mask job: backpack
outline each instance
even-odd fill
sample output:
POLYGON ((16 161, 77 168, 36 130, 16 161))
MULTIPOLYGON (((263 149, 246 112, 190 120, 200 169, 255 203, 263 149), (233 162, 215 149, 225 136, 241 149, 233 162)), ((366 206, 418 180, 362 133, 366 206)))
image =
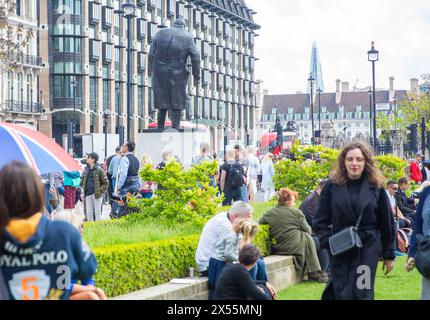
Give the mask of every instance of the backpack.
POLYGON ((230 164, 230 168, 228 180, 228 185, 231 187, 235 188, 242 187, 243 185, 243 180, 244 170, 241 164, 236 163, 231 165, 230 164))

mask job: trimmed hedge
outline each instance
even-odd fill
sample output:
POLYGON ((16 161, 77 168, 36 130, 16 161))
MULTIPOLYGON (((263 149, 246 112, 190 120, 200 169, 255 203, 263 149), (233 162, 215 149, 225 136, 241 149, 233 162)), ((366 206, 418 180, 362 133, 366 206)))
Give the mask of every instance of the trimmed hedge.
MULTIPOLYGON (((194 258, 200 235, 190 235, 192 236, 180 237, 164 240, 134 244, 112 246, 93 249, 98 261, 98 269, 95 279, 97 286, 101 287, 109 297, 117 296, 168 282, 172 279, 186 277, 190 266, 196 267, 194 258)), ((270 254, 270 249, 269 230, 268 226, 260 226, 260 229, 254 242, 260 249, 264 256, 270 254)))

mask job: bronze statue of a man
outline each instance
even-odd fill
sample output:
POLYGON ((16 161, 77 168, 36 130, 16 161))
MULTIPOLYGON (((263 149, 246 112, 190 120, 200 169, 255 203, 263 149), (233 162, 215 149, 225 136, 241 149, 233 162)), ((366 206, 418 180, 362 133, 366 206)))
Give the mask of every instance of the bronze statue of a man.
POLYGON ((178 19, 173 23, 173 27, 161 29, 156 33, 151 46, 148 59, 149 74, 152 78, 152 82, 154 93, 154 102, 155 106, 158 110, 158 128, 163 130, 168 109, 171 111, 172 124, 172 128, 179 129, 180 122, 182 111, 186 106, 187 94, 186 89, 189 73, 187 66, 187 59, 191 56, 192 67, 192 71, 196 84, 200 79, 200 55, 194 43, 194 37, 192 33, 186 30, 186 22, 182 19, 178 19))

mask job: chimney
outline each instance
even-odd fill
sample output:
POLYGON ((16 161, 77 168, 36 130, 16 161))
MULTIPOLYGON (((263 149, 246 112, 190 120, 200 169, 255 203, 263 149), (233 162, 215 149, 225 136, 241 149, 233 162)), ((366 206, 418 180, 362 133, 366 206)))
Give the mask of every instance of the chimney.
POLYGON ((413 78, 410 80, 411 84, 411 93, 415 93, 414 94, 418 93, 419 89, 418 91, 418 86, 419 80, 415 78, 413 78))
POLYGON ((336 92, 335 96, 336 100, 336 104, 339 104, 341 100, 341 81, 342 80, 338 79, 336 81, 336 92))
POLYGON ((343 82, 342 83, 342 92, 348 92, 349 90, 349 82, 345 81, 343 82))
POLYGON ((389 79, 389 102, 392 103, 394 102, 395 91, 394 86, 394 81, 395 79, 392 75, 389 79))
POLYGON ((336 93, 340 92, 341 91, 340 88, 341 81, 342 80, 338 79, 336 81, 336 93))

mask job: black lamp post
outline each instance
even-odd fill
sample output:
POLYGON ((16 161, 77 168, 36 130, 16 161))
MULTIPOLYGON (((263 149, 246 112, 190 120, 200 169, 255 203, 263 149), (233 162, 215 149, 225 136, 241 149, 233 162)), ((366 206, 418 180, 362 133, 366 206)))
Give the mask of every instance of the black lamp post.
POLYGON ((108 120, 110 117, 110 111, 108 109, 104 109, 103 114, 105 133, 105 160, 107 157, 107 144, 108 126, 108 120))
POLYGON ((121 116, 123 113, 122 106, 120 98, 121 98, 120 93, 121 86, 118 82, 116 85, 116 89, 118 108, 118 119, 117 117, 118 122, 118 126, 117 126, 119 137, 119 142, 121 146, 124 144, 124 126, 121 124, 120 119, 123 116, 121 116))
POLYGON ((372 72, 373 92, 373 139, 375 152, 377 152, 376 127, 376 120, 377 116, 376 109, 376 98, 375 77, 375 62, 379 60, 379 51, 375 49, 373 40, 371 43, 371 49, 367 52, 368 56, 368 62, 369 60, 372 64, 372 72))
POLYGON ((310 99, 311 113, 311 117, 312 137, 312 144, 313 144, 315 139, 314 132, 314 113, 313 96, 313 81, 315 80, 312 75, 312 73, 310 73, 310 76, 308 80, 310 83, 310 99))
POLYGON ((70 146, 72 157, 74 154, 74 135, 75 131, 76 115, 76 88, 78 84, 78 81, 76 80, 76 76, 73 76, 72 79, 71 83, 73 88, 73 118, 71 128, 71 140, 69 144, 70 146))
POLYGON ((21 105, 21 112, 25 111, 23 110, 23 106, 24 100, 23 102, 24 98, 23 100, 23 93, 24 89, 21 85, 20 91, 21 91, 20 95, 21 105))
POLYGON ((320 88, 317 89, 318 95, 318 109, 319 107, 318 114, 318 122, 319 120, 318 127, 319 135, 321 135, 321 97, 322 89, 320 88))
POLYGON ((130 0, 126 1, 128 2, 123 3, 122 8, 124 16, 127 20, 127 31, 128 35, 127 44, 127 64, 128 68, 127 77, 127 140, 131 141, 131 105, 132 89, 131 85, 132 69, 132 54, 131 50, 132 32, 132 20, 135 16, 135 4, 130 0))
POLYGON ((371 138, 373 134, 372 127, 372 118, 373 120, 372 113, 372 89, 370 89, 368 90, 369 100, 369 137, 371 138))

